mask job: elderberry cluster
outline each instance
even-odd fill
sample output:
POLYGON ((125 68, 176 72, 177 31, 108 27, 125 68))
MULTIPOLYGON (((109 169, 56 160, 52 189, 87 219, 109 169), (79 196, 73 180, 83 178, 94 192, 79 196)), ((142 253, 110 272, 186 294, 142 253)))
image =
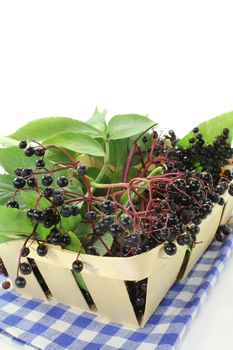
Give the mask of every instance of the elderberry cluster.
POLYGON ((175 172, 180 171, 193 170, 197 168, 201 171, 207 171, 212 174, 214 183, 216 185, 222 176, 226 177, 229 181, 233 179, 230 170, 223 168, 229 165, 233 155, 233 149, 230 142, 228 142, 229 136, 229 128, 224 128, 221 134, 216 136, 212 143, 207 143, 197 127, 193 128, 193 136, 189 140, 189 147, 184 148, 180 146, 178 142, 179 140, 173 130, 170 130, 168 134, 159 137, 157 132, 152 133, 152 138, 156 137, 156 140, 153 151, 154 159, 154 164, 164 166, 166 172, 175 172), (160 159, 162 155, 162 164, 160 159))

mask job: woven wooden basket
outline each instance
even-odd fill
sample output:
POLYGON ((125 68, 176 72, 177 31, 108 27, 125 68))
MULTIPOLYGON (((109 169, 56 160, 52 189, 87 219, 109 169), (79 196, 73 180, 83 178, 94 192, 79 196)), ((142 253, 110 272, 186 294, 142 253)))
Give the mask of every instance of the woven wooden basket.
MULTIPOLYGON (((44 257, 38 256, 36 252, 37 243, 31 243, 30 254, 27 258, 22 258, 22 262, 30 259, 38 268, 48 287, 49 293, 44 292, 39 281, 33 273, 25 276, 27 283, 25 289, 16 289, 19 293, 26 297, 47 300, 51 299, 101 316, 109 321, 116 322, 132 328, 139 328, 144 326, 177 277, 184 279, 194 265, 210 244, 220 223, 226 223, 230 216, 233 208, 233 198, 226 194, 225 199, 226 203, 224 207, 215 204, 212 214, 202 222, 198 236, 199 243, 187 254, 186 246, 177 246, 177 253, 173 256, 169 256, 164 253, 163 244, 149 251, 136 256, 124 258, 114 257, 103 257, 81 254, 79 258, 85 265, 81 274, 85 282, 89 292, 94 302, 94 307, 89 307, 71 271, 72 262, 76 259, 77 253, 65 250, 59 247, 48 244, 48 254, 44 257), (146 300, 144 316, 139 320, 136 316, 126 286, 125 281, 138 281, 148 278, 146 300)), ((0 244, 0 255, 13 283, 16 277, 17 261, 19 252, 23 244, 21 240, 0 244)))

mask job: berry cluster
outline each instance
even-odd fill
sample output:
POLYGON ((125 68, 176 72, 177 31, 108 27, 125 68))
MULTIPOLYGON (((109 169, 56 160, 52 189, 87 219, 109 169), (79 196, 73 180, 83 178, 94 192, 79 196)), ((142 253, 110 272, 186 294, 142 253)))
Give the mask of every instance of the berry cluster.
MULTIPOLYGON (((206 171, 212 174, 215 186, 223 175, 227 180, 232 180, 232 176, 230 170, 226 167, 232 163, 233 150, 229 141, 228 143, 229 133, 229 128, 224 128, 221 134, 215 137, 214 141, 211 143, 206 143, 204 138, 196 126, 193 130, 193 136, 189 140, 189 148, 184 148, 179 145, 179 140, 173 130, 170 130, 168 134, 159 136, 155 130, 151 135, 152 141, 152 146, 148 146, 148 151, 151 152, 149 159, 143 162, 144 166, 141 170, 141 174, 145 176, 148 171, 148 166, 152 163, 156 165, 162 165, 167 173, 198 169, 200 171, 206 171)), ((147 136, 143 138, 144 143, 149 141, 147 136)))
POLYGON ((145 309, 146 298, 147 288, 147 279, 143 279, 145 280, 135 281, 137 282, 132 281, 128 281, 126 282, 126 286, 128 291, 131 302, 134 308, 135 313, 138 318, 142 317, 144 313, 145 309))

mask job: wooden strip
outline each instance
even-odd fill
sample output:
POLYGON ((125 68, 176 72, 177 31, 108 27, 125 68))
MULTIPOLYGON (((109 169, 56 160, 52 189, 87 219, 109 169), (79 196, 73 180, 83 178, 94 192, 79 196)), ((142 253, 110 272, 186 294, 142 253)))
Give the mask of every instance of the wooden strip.
POLYGON ((137 328, 139 327, 138 321, 135 314, 124 281, 116 280, 99 276, 82 273, 83 278, 92 297, 97 308, 97 313, 102 317, 109 321, 123 324, 128 327, 137 328))
MULTIPOLYGON (((30 275, 23 276, 26 280, 26 284, 25 288, 21 289, 15 287, 15 283, 14 282, 16 277, 18 260, 17 262, 19 253, 23 243, 17 240, 16 241, 12 241, 7 244, 0 244, 0 255, 8 272, 10 279, 14 286, 16 291, 20 294, 26 297, 39 299, 44 300, 48 300, 40 285, 33 273, 33 271, 30 275)), ((22 258, 20 262, 28 262, 26 258, 22 258)))
POLYGON ((141 322, 140 327, 144 327, 148 320, 151 316, 174 282, 179 272, 180 268, 182 264, 186 249, 185 247, 179 247, 179 248, 171 261, 170 259, 166 264, 162 266, 160 270, 155 273, 148 278, 146 303, 144 315, 141 322))
POLYGON ((226 203, 224 208, 223 213, 221 220, 221 224, 223 225, 227 223, 231 216, 233 211, 233 196, 230 196, 228 193, 226 197, 225 196, 226 203))
POLYGON ((66 269, 40 261, 35 261, 48 286, 55 300, 62 303, 79 308, 86 311, 91 311, 83 296, 76 282, 71 270, 66 269))
MULTIPOLYGON (((163 250, 163 245, 161 245, 149 251, 139 255, 125 258, 113 257, 103 257, 84 254, 80 254, 79 258, 84 264, 83 272, 88 273, 92 276, 94 275, 122 280, 140 280, 146 278, 157 270, 170 259, 174 258, 167 255, 164 257, 163 250)), ((37 261, 45 261, 56 266, 71 269, 72 263, 77 258, 77 253, 73 252, 46 244, 48 247, 48 254, 44 257, 39 257, 36 252, 37 243, 33 243, 30 249, 31 249, 30 257, 34 258, 37 261)))

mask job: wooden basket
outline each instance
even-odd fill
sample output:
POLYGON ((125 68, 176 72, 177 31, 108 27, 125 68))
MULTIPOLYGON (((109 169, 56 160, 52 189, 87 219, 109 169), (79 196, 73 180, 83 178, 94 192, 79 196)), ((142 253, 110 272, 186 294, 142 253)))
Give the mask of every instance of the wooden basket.
MULTIPOLYGON (((163 244, 148 252, 135 256, 125 258, 113 257, 104 257, 80 254, 79 259, 85 264, 81 274, 94 303, 94 307, 89 307, 71 271, 72 262, 76 259, 77 253, 62 249, 58 246, 48 245, 48 254, 44 257, 38 256, 36 250, 38 244, 32 243, 30 247, 30 255, 26 258, 22 258, 22 262, 34 261, 50 292, 49 295, 42 290, 41 283, 33 273, 25 276, 27 283, 25 289, 15 289, 25 297, 47 300, 51 299, 98 315, 112 322, 120 323, 128 327, 135 328, 143 327, 176 279, 184 279, 200 257, 208 247, 212 240, 220 223, 224 223, 230 218, 233 207, 233 197, 225 194, 226 203, 224 207, 218 205, 214 206, 212 214, 205 219, 200 226, 200 231, 197 237, 199 243, 192 249, 191 253, 187 251, 186 246, 177 246, 177 253, 173 256, 168 256, 164 251, 163 244), (140 320, 136 316, 126 286, 126 281, 139 281, 147 278, 147 290, 144 316, 140 320)), ((18 255, 23 244, 22 239, 11 242, 0 244, 0 255, 8 272, 9 276, 13 283, 16 277, 18 255)))
MULTIPOLYGON (((22 262, 30 259, 34 260, 52 295, 47 296, 43 291, 39 282, 33 273, 29 275, 25 276, 27 283, 25 289, 16 289, 19 293, 26 297, 46 300, 52 298, 59 302, 85 310, 99 315, 110 321, 120 323, 126 326, 134 328, 143 327, 167 292, 174 282, 179 271, 185 254, 186 248, 177 245, 177 253, 173 256, 169 256, 164 252, 163 245, 158 246, 150 251, 136 256, 124 258, 114 257, 103 257, 81 254, 79 258, 83 263, 84 267, 81 274, 90 293, 96 307, 95 309, 89 307, 75 279, 71 270, 72 263, 76 258, 77 254, 48 244, 48 254, 44 257, 37 256, 36 249, 37 245, 33 243, 30 248, 30 255, 26 258, 22 258, 22 262), (144 316, 139 320, 136 316, 126 286, 125 281, 137 281, 148 278, 147 287, 147 292, 145 310, 144 316)), ((13 283, 16 277, 17 258, 24 241, 13 241, 0 245, 0 254, 11 279, 13 283)))

